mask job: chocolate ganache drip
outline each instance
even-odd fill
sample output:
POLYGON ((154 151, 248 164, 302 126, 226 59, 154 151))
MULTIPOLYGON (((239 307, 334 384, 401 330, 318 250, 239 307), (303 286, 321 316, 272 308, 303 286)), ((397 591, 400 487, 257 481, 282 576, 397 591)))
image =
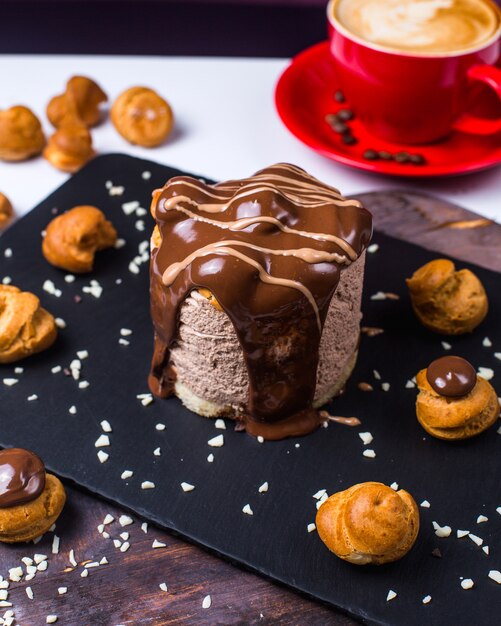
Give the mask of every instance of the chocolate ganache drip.
POLYGON ((317 180, 298 167, 287 164, 276 164, 244 179, 209 185, 200 180, 182 176, 171 179, 164 188, 153 192, 152 209, 158 228, 152 239, 151 274, 151 309, 155 332, 155 345, 149 384, 154 395, 165 397, 172 393, 176 375, 169 366, 169 350, 176 338, 179 308, 191 290, 205 288, 212 293, 232 322, 242 348, 250 383, 244 422, 249 432, 274 439, 273 430, 281 430, 282 436, 308 432, 318 425, 320 418, 312 406, 315 389, 320 340, 329 305, 337 286, 342 268, 357 260, 367 246, 372 234, 372 216, 357 201, 344 198, 337 190, 317 180), (287 359, 277 359, 277 341, 284 341, 285 336, 292 347, 287 359))
POLYGON ((27 503, 35 499, 43 492, 45 485, 45 467, 42 461, 37 455, 30 451, 18 448, 13 448, 0 451, 0 508, 5 508, 27 503))

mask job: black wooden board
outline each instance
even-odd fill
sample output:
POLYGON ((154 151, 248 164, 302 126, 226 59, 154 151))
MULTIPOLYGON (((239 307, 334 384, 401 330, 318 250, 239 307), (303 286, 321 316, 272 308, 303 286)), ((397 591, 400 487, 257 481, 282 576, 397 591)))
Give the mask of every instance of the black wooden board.
MULTIPOLYGON (((414 410, 416 390, 406 388, 406 381, 431 360, 444 353, 440 338, 422 329, 411 312, 403 279, 436 254, 376 232, 374 239, 380 246, 376 253, 368 254, 364 304, 364 325, 384 327, 385 333, 373 338, 363 336, 358 364, 344 395, 331 405, 333 414, 359 417, 363 424, 357 429, 334 424, 304 438, 262 443, 244 433, 235 433, 229 421, 227 431, 215 430, 214 422, 192 414, 174 398, 143 407, 136 396, 148 391, 146 382, 152 346, 152 330, 149 315, 147 262, 136 276, 127 269, 141 242, 148 239, 152 225, 151 216, 124 215, 121 204, 136 200, 148 210, 152 190, 178 171, 119 154, 98 157, 11 228, 0 239, 0 278, 10 276, 14 284, 39 295, 44 306, 67 323, 53 349, 22 362, 24 373, 14 374, 14 366, 0 366, 0 378, 18 377, 19 382, 10 388, 0 383, 0 445, 29 447, 39 453, 54 472, 230 559, 346 611, 370 624, 482 625, 500 623, 501 588, 487 576, 490 569, 501 569, 501 516, 495 511, 501 504, 501 437, 494 427, 476 439, 460 443, 446 443, 428 437, 416 421, 414 410), (427 498, 432 508, 420 508, 422 526, 415 548, 400 562, 380 567, 359 567, 344 563, 327 551, 315 532, 307 533, 307 525, 314 521, 316 510, 313 494, 324 487, 329 494, 367 480, 398 484, 412 493, 418 503, 427 498), (74 283, 66 284, 63 272, 49 266, 41 256, 40 233, 55 213, 79 204, 93 204, 105 211, 127 243, 123 248, 100 253, 93 276, 77 277, 74 283), (68 366, 78 350, 87 350, 90 356, 82 362, 82 379, 91 382, 86 390, 70 377, 50 372, 55 365, 68 366), (103 418, 112 424, 108 462, 98 462, 95 445, 103 418), (483 538, 490 551, 489 557, 468 538, 456 539, 456 529, 466 529, 483 538), (364 457, 360 431, 372 432, 375 459, 364 457), (104 287, 99 300, 81 290, 93 278, 104 287), (400 300, 373 301, 369 297, 377 291, 400 293, 400 300), (437 538, 431 521, 454 528, 450 538, 437 538), (58 299, 42 290, 45 279, 51 279, 63 293, 58 299), (225 446, 214 450, 206 442, 218 433, 224 434, 225 446), (110 196, 105 181, 126 187, 122 196, 110 196), (119 345, 120 328, 131 328, 130 346, 119 345), (367 394, 356 389, 359 381, 371 382, 376 390, 367 394), (473 579, 476 587, 467 591, 460 587, 460 576, 473 579), (184 493, 179 484, 184 481, 195 485, 195 491, 184 493), (155 482, 155 489, 142 490, 140 484, 146 480, 155 482), (135 472, 132 478, 122 481, 121 474, 126 468, 135 472), (390 588, 399 594, 390 603, 385 600, 390 588), (258 494, 258 487, 268 480, 269 492, 258 494), (250 504, 254 516, 243 514, 244 504, 250 504), (145 220, 145 231, 136 229, 137 219, 145 220), (484 524, 475 523, 481 513, 489 518, 484 524), (429 594, 433 601, 424 606, 421 599, 429 594), (12 248, 12 258, 4 258, 4 249, 12 248), (430 555, 438 546, 443 558, 430 555), (156 430, 157 423, 165 423, 165 431, 156 430), (207 463, 208 454, 214 453, 214 463, 207 463), (373 369, 381 374, 380 382, 374 378, 373 369), (386 393, 380 383, 391 383, 386 393), (26 401, 35 392, 39 400, 26 401), (160 446, 162 456, 152 454, 160 446), (152 172, 148 181, 141 173, 152 172), (74 404, 77 414, 68 413, 74 404)), ((493 354, 501 349, 501 282, 499 274, 474 267, 489 293, 491 306, 487 321, 472 335, 450 340, 452 351, 496 372, 492 383, 500 385, 501 363, 493 354), (486 349, 481 341, 487 336, 494 346, 486 349)))

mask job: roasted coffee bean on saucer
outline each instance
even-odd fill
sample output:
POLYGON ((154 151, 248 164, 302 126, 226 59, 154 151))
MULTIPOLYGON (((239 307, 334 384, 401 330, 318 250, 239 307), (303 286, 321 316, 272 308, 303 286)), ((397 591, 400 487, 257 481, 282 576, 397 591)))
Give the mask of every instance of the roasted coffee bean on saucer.
POLYGON ((372 149, 367 149, 363 154, 363 158, 367 159, 368 160, 377 160, 380 158, 378 152, 372 149))
POLYGON ((342 121, 349 121, 355 118, 353 111, 349 109, 340 109, 336 114, 338 118, 342 121))
POLYGON ((410 162, 416 165, 421 165, 426 163, 426 160, 424 156, 420 154, 411 154, 410 157, 410 162))
POLYGON ((392 160, 393 160, 393 156, 390 152, 382 150, 378 152, 378 155, 380 159, 389 161, 392 160))
POLYGON ((397 153, 396 153, 394 157, 396 162, 401 163, 405 163, 410 162, 411 158, 411 156, 408 152, 402 151, 397 153))
POLYGON ((341 90, 337 90, 334 95, 334 99, 339 103, 343 103, 346 101, 343 93, 341 90))
POLYGON ((342 134, 342 143, 346 145, 354 145, 358 143, 358 139, 352 135, 350 131, 348 131, 342 134))

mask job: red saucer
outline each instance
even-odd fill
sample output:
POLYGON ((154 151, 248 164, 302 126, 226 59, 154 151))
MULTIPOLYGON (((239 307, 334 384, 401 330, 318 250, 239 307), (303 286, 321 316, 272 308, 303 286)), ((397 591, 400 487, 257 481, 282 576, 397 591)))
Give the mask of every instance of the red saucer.
POLYGON ((302 142, 319 153, 338 162, 368 171, 389 175, 412 177, 429 177, 455 175, 485 169, 501 163, 501 134, 486 136, 474 135, 455 131, 446 139, 437 143, 418 146, 388 143, 369 134, 356 118, 348 123, 358 141, 356 145, 345 145, 325 120, 326 115, 334 113, 339 109, 349 107, 348 103, 340 104, 333 98, 337 88, 336 77, 327 42, 322 42, 304 51, 294 58, 277 83, 275 95, 275 104, 280 117, 287 128, 302 142), (364 158, 363 153, 369 149, 394 153, 403 152, 423 155, 427 163, 420 165, 380 160, 372 161, 364 158))

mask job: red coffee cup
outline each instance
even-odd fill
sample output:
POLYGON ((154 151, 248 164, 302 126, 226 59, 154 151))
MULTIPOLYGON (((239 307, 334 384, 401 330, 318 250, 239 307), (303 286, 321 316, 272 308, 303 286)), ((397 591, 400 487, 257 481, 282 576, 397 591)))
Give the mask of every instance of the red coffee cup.
MULTIPOLYGON (((477 117, 466 112, 473 83, 481 82, 493 89, 501 101, 501 69, 494 67, 501 57, 501 26, 483 45, 462 52, 444 53, 415 53, 388 48, 366 41, 348 31, 337 19, 335 9, 339 0, 330 0, 327 11, 330 48, 340 86, 350 105, 368 131, 390 142, 410 144, 426 144, 442 139, 454 129, 481 135, 501 133, 501 117, 497 119, 477 117)), ((492 3, 499 15, 501 24, 501 10, 492 3)))

